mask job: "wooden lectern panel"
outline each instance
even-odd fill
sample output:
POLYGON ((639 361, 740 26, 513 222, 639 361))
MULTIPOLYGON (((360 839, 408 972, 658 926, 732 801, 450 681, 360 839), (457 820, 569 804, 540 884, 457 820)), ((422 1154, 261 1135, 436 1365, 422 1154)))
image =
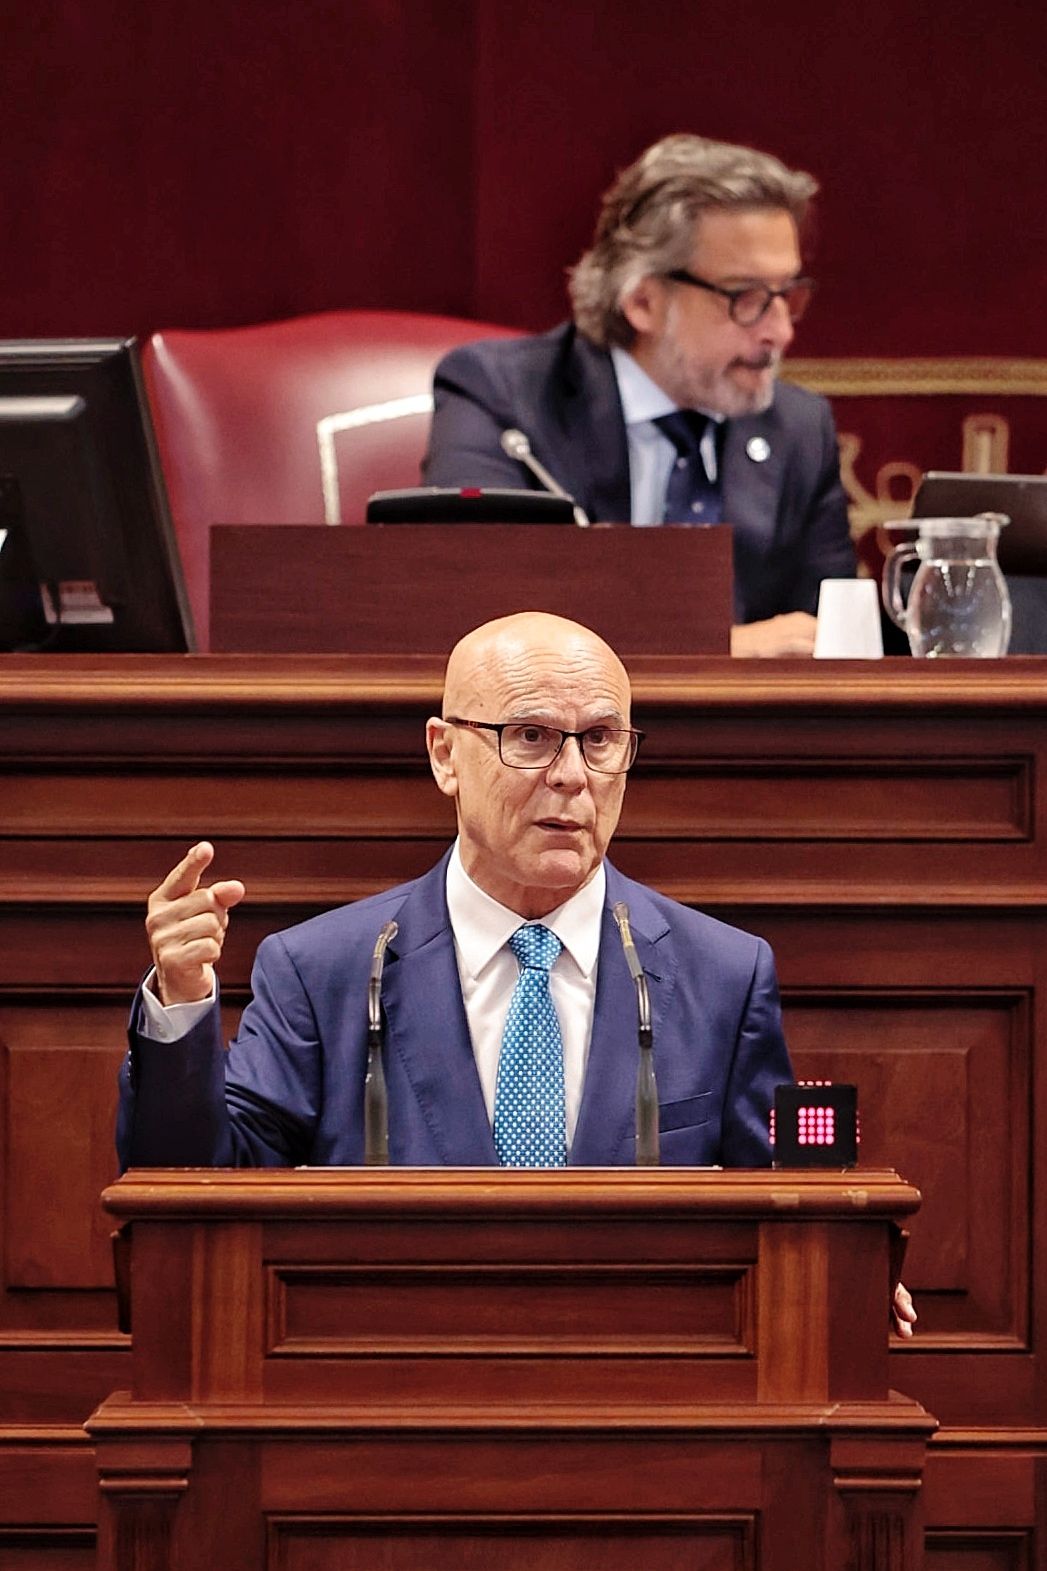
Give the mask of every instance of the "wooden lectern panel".
POLYGON ((508 1566, 533 1571, 698 1567, 780 1571, 862 1571, 921 1571, 919 1488, 932 1420, 919 1404, 889 1390, 887 1313, 892 1237, 920 1200, 893 1172, 319 1169, 294 1172, 130 1172, 104 1195, 109 1213, 132 1226, 133 1389, 105 1401, 87 1426, 96 1440, 102 1497, 100 1571, 211 1571, 215 1564, 307 1571, 508 1566))
POLYGON ((621 654, 727 655, 732 614, 732 563, 730 529, 725 525, 650 530, 611 526, 485 525, 409 525, 338 528, 228 525, 211 529, 211 648, 216 652, 394 654, 406 649, 443 658, 462 635, 488 619, 523 610, 545 610, 583 622, 598 632, 621 654))
POLYGON ((386 1525, 360 1524, 345 1516, 317 1520, 283 1519, 273 1524, 269 1565, 273 1571, 423 1571, 586 1571, 732 1571, 756 1565, 757 1519, 753 1513, 741 1512, 713 1520, 684 1517, 669 1521, 596 1522, 533 1521, 521 1517, 493 1523, 482 1519, 409 1524, 392 1534, 386 1525))

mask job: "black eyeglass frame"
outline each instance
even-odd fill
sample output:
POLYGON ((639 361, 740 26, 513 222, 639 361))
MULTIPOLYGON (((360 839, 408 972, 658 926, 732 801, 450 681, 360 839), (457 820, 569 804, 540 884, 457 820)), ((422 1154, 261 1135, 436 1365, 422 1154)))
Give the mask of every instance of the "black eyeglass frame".
POLYGON ((785 301, 792 323, 801 320, 805 313, 811 297, 817 287, 815 280, 807 277, 796 278, 784 287, 776 289, 768 285, 757 282, 734 288, 716 284, 701 278, 684 268, 679 268, 662 275, 669 280, 687 284, 717 295, 727 300, 729 317, 739 325, 747 327, 755 325, 762 320, 776 297, 785 301), (737 315, 738 302, 742 297, 757 293, 764 295, 764 303, 755 315, 744 320, 737 315), (806 291, 806 296, 798 312, 793 311, 789 296, 796 290, 806 291))
POLYGON ((560 754, 567 740, 573 739, 577 742, 582 759, 586 766, 594 772, 609 776, 626 775, 635 762, 640 745, 647 733, 633 727, 609 726, 591 726, 581 731, 569 731, 537 721, 529 723, 560 736, 560 742, 551 758, 541 764, 528 765, 511 763, 503 757, 502 738, 506 730, 526 725, 530 722, 520 720, 497 723, 479 721, 453 716, 444 716, 444 723, 471 729, 492 731, 497 735, 499 758, 505 767, 526 770, 548 769, 560 754), (602 769, 587 758, 585 750, 585 738, 589 731, 600 729, 619 734, 627 734, 632 738, 630 759, 624 769, 614 770, 602 769))

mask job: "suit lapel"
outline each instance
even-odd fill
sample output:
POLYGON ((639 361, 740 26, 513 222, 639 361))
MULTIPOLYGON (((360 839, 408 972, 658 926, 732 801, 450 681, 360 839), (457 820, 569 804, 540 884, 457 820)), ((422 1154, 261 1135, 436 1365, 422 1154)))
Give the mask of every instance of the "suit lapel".
POLYGON ((568 330, 562 350, 561 374, 552 380, 560 392, 555 415, 561 429, 557 444, 568 466, 566 484, 594 522, 629 522, 631 515, 631 493, 626 429, 611 355, 592 346, 574 330, 568 330))
POLYGON ((399 931, 389 950, 383 986, 388 1052, 396 1055, 445 1165, 496 1165, 497 1160, 465 1014, 445 895, 446 857, 418 882, 397 913, 399 931))
POLYGON ((723 517, 733 527, 736 615, 745 616, 746 587, 758 579, 761 563, 765 562, 775 535, 786 466, 786 447, 773 406, 767 413, 728 420, 725 437, 723 460, 723 517), (767 449, 767 457, 754 459, 750 453, 767 449))
POLYGON ((628 971, 613 913, 614 903, 625 898, 630 908, 630 924, 640 961, 648 980, 656 1054, 659 1037, 675 981, 675 973, 670 928, 641 886, 630 882, 607 863, 607 894, 602 923, 592 1035, 578 1120, 569 1160, 572 1166, 616 1165, 628 1155, 635 1130, 635 1094, 639 1051, 636 989, 628 971))

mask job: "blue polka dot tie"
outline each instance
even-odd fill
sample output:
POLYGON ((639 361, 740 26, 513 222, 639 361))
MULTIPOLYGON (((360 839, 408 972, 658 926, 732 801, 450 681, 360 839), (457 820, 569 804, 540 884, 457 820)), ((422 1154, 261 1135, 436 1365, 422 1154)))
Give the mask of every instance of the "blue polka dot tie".
POLYGON ((710 423, 716 436, 716 423, 696 411, 678 410, 657 418, 653 422, 673 444, 677 452, 668 482, 663 517, 665 523, 710 524, 720 522, 722 515, 722 500, 719 485, 708 478, 700 444, 710 423))
POLYGON ((563 1049, 560 1027, 549 985, 549 971, 564 946, 554 933, 538 923, 520 927, 507 941, 522 968, 510 1002, 500 1053, 493 1121, 494 1141, 501 1165, 513 1167, 558 1167, 566 1164, 565 1109, 563 1049))

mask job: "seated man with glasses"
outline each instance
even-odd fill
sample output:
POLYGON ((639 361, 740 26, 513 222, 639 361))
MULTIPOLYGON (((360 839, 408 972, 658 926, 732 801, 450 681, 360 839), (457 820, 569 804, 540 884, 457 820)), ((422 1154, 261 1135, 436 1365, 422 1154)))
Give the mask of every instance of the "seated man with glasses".
POLYGON ((622 173, 605 196, 593 245, 571 272, 574 321, 541 336, 485 342, 454 350, 436 367, 435 407, 424 477, 430 485, 516 487, 539 484, 524 463, 501 447, 505 431, 523 432, 533 455, 594 521, 648 525, 727 522, 733 526, 735 602, 732 654, 812 655, 819 584, 824 577, 852 577, 855 569, 831 412, 826 400, 776 380, 778 367, 815 287, 802 271, 799 233, 816 182, 763 153, 690 135, 675 135, 658 142, 622 173))
POLYGON ((196 844, 150 897, 147 925, 154 965, 133 1006, 128 1060, 123 1067, 119 1147, 125 1165, 349 1165, 363 1161, 369 974, 376 937, 393 920, 383 979, 390 1161, 407 1165, 630 1165, 636 1160, 637 1001, 614 910, 624 901, 651 1002, 663 1164, 756 1166, 769 1162, 768 1119, 775 1086, 792 1078, 782 1031, 773 960, 767 943, 672 901, 621 875, 606 858, 642 734, 631 725, 629 679, 614 651, 585 627, 544 613, 526 613, 487 624, 463 638, 448 661, 442 715, 426 723, 428 755, 438 789, 455 803, 459 835, 452 849, 424 877, 265 938, 257 953, 250 1002, 228 1054, 222 1045, 215 974, 231 913, 246 891, 237 879, 201 883, 214 852, 208 842, 196 844))

